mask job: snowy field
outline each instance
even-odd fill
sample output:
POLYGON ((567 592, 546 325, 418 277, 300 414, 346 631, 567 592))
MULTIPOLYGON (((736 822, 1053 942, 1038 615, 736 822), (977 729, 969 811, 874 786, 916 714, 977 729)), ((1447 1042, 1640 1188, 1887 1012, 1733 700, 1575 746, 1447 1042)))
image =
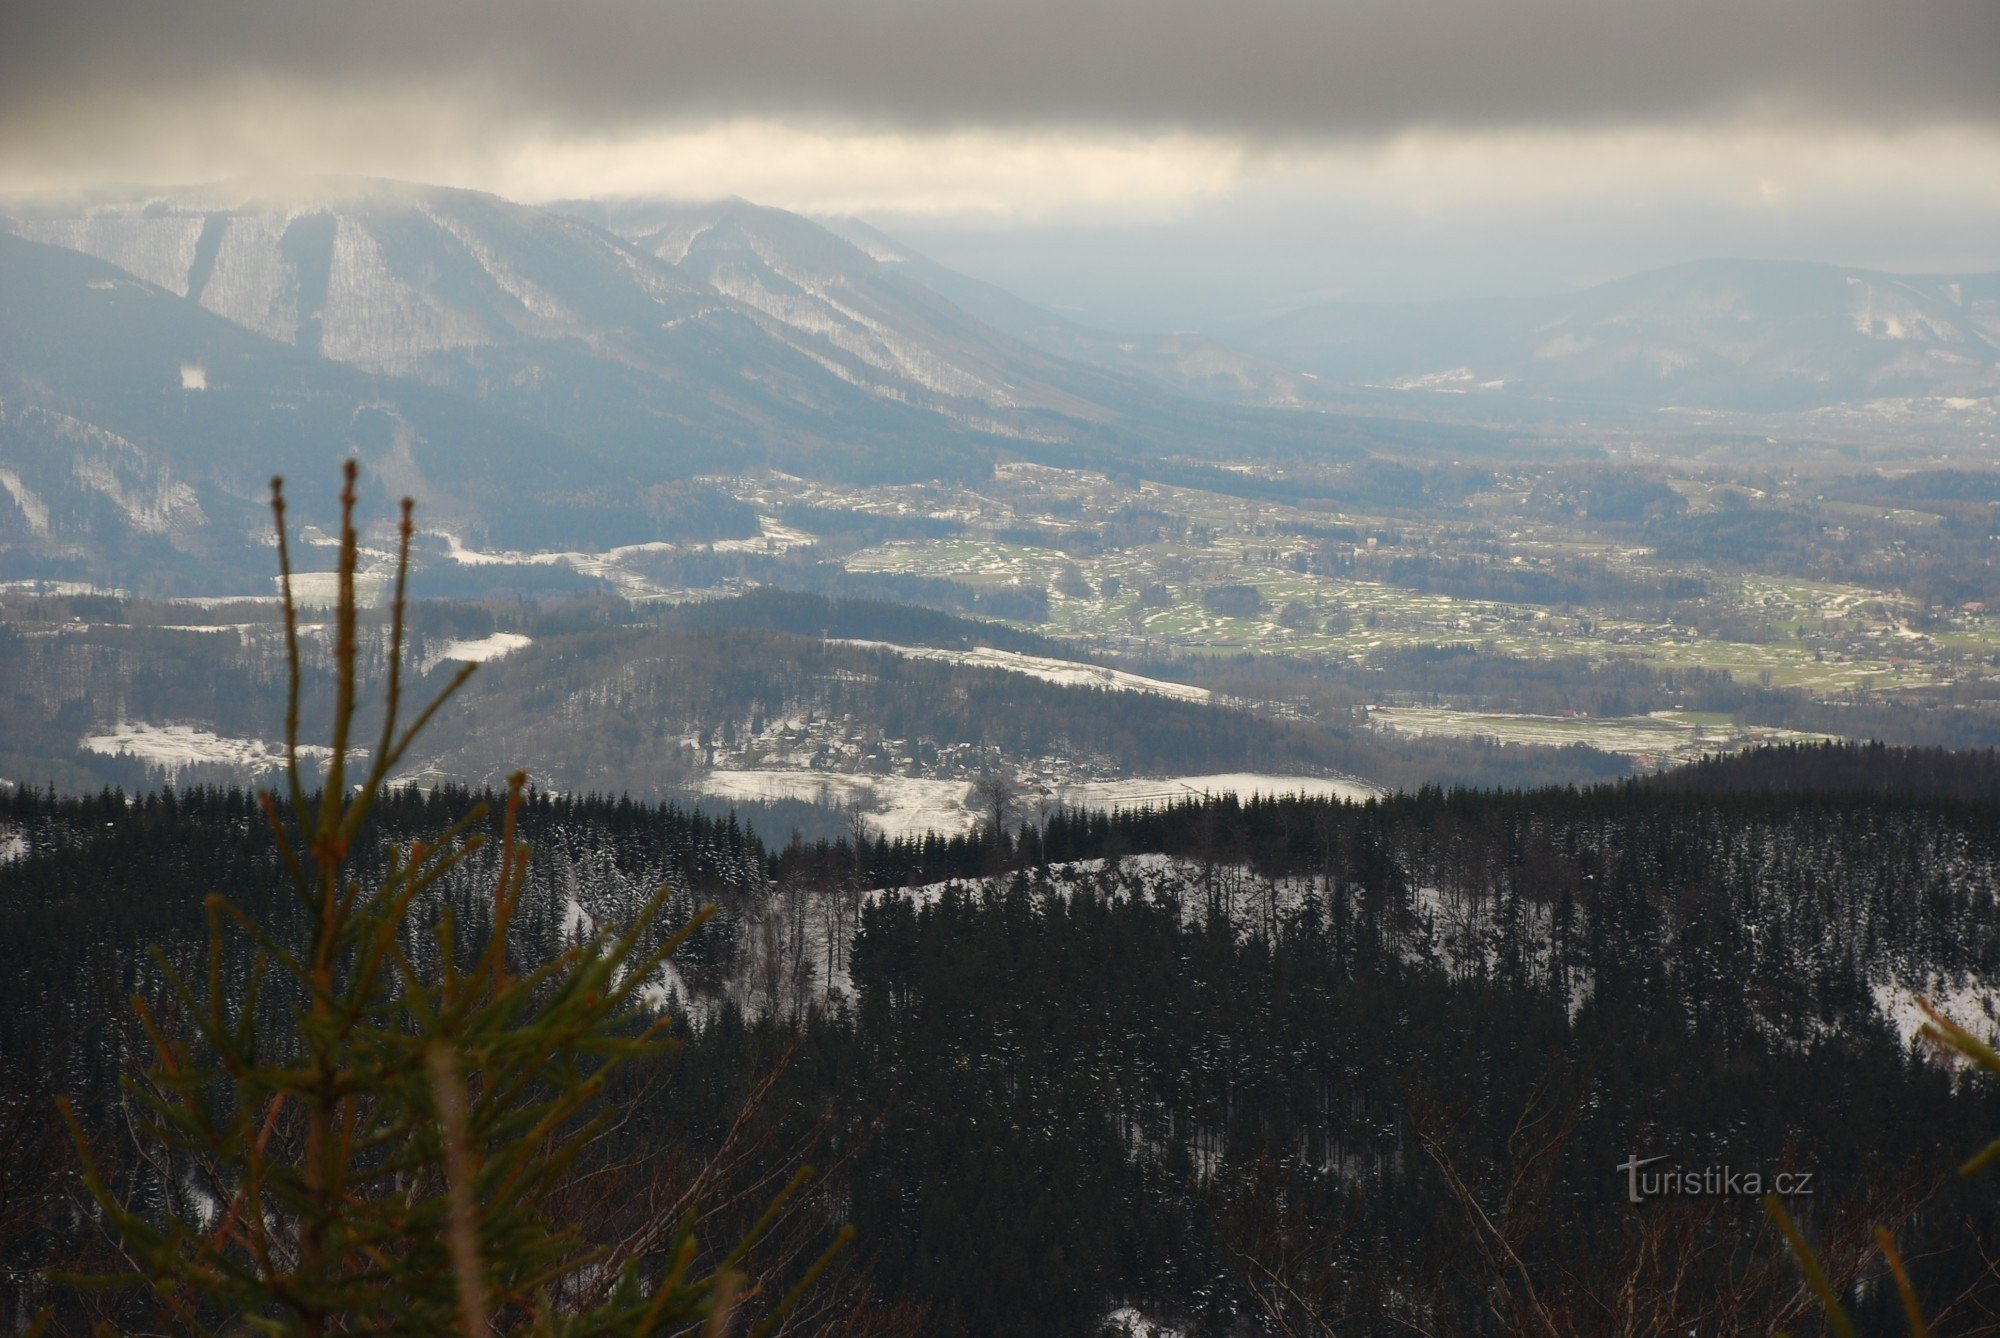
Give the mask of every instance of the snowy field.
MULTIPOLYGON (((704 795, 735 802, 789 799, 857 809, 873 831, 891 838, 919 837, 929 831, 953 836, 973 830, 981 818, 969 781, 851 774, 804 770, 713 770, 698 782, 704 795)), ((1381 792, 1353 779, 1242 773, 1086 782, 1049 787, 1046 804, 1078 808, 1134 808, 1160 805, 1205 795, 1303 795, 1361 802, 1381 792)), ((1034 819, 1043 796, 1032 790, 1021 791, 1022 815, 1034 819)))
POLYGON ((970 830, 977 822, 968 781, 850 774, 803 770, 717 770, 709 772, 699 783, 704 794, 735 802, 793 799, 832 806, 845 805, 861 811, 872 830, 889 838, 920 837, 929 830, 953 836, 970 830))
POLYGON ((1671 711, 1645 716, 1602 718, 1466 712, 1435 708, 1379 706, 1368 710, 1374 726, 1394 733, 1456 737, 1485 737, 1504 743, 1557 747, 1581 744, 1611 753, 1655 762, 1692 760, 1705 754, 1733 750, 1764 742, 1820 741, 1828 736, 1771 728, 1747 728, 1719 719, 1694 717, 1671 711))
POLYGON ((645 554, 711 550, 717 553, 779 553, 816 543, 816 536, 766 517, 759 517, 759 534, 751 537, 703 543, 683 543, 661 540, 614 547, 601 552, 565 551, 481 551, 466 547, 457 536, 444 531, 435 532, 447 542, 450 559, 461 566, 547 566, 564 565, 581 574, 608 581, 629 599, 649 600, 688 593, 665 590, 622 564, 628 559, 645 554))
POLYGON ((426 654, 422 668, 426 671, 439 664, 450 662, 484 662, 500 658, 533 644, 531 638, 522 634, 506 632, 496 632, 482 638, 455 640, 426 654))
POLYGON ((1344 777, 1318 777, 1256 773, 1223 773, 1169 778, 1142 778, 1074 783, 1053 788, 1052 799, 1068 807, 1102 809, 1159 806, 1191 798, 1232 795, 1243 801, 1255 796, 1301 796, 1363 802, 1384 792, 1362 781, 1344 777))
POLYGON ((82 582, 39 579, 0 580, 0 593, 56 597, 98 596, 121 599, 130 598, 130 591, 116 587, 104 587, 82 582))
MULTIPOLYGON (((337 605, 339 598, 339 573, 335 571, 297 571, 292 574, 291 584, 294 601, 301 608, 331 608, 337 605)), ((372 607, 382 603, 394 580, 393 562, 377 561, 357 571, 354 581, 357 601, 363 607, 372 607)), ((282 589, 283 577, 272 577, 273 584, 282 589)))
MULTIPOLYGON (((127 755, 163 769, 170 779, 189 766, 215 764, 246 769, 254 773, 283 768, 286 754, 282 743, 225 736, 194 726, 123 722, 108 733, 84 737, 81 745, 90 751, 110 756, 127 755)), ((329 758, 332 750, 322 745, 300 745, 300 756, 317 760, 329 758)), ((354 748, 349 751, 350 758, 366 756, 366 749, 354 748)))
POLYGON ((917 647, 867 640, 841 640, 841 644, 888 652, 909 658, 934 660, 1024 674, 1063 686, 1092 687, 1106 690, 1136 692, 1203 704, 1214 702, 1217 696, 1208 689, 1156 679, 1098 665, 981 647, 965 650, 917 647))

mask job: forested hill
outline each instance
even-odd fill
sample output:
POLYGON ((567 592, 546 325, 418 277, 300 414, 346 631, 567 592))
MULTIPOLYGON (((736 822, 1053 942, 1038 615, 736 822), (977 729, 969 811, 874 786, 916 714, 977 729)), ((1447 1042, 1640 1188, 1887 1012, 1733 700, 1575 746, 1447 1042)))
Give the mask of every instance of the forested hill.
POLYGON ((961 617, 921 605, 831 596, 764 586, 734 598, 694 602, 670 608, 656 618, 662 627, 691 630, 746 629, 838 639, 848 638, 955 649, 984 647, 1083 662, 1093 661, 1072 643, 1025 632, 999 622, 961 617))
MULTIPOLYGON (((1618 1164, 1632 1155, 1817 1177, 1806 1213, 1838 1276, 1855 1279, 1868 1221, 1894 1224, 1925 1294, 2000 1300, 1966 1232, 2000 1240, 1991 1187, 1954 1181, 1951 1169, 2000 1129, 2000 1094, 1953 1078, 1907 1043, 1918 991, 1984 1028, 2000 992, 2000 799, 1679 789, 1633 783, 1584 790, 1418 792, 1360 805, 1308 800, 1211 801, 1115 815, 1054 815, 991 840, 795 844, 775 853, 736 823, 623 800, 535 796, 521 822, 537 854, 508 945, 524 967, 629 914, 659 881, 677 888, 669 924, 705 900, 723 911, 657 984, 661 1003, 686 1017, 677 1079, 633 1092, 628 1136, 702 1156, 763 1063, 791 1057, 764 1102, 768 1146, 832 1169, 822 1190, 884 1300, 924 1310, 926 1333, 1089 1334, 1122 1306, 1197 1333, 1272 1332, 1270 1275, 1344 1332, 1519 1332, 1518 1269, 1501 1286, 1483 1261, 1499 1230, 1565 1333, 1611 1332, 1639 1318, 1677 1332, 1799 1329, 1797 1272, 1752 1197, 1631 1206, 1618 1164)), ((57 1204, 67 1166, 48 1097, 66 1091, 115 1155, 118 1076, 135 1045, 123 999, 162 988, 146 944, 184 971, 206 970, 203 898, 220 890, 286 937, 299 919, 253 801, 240 792, 206 790, 74 800, 15 790, 0 798, 0 943, 0 1011, 0 1186, 57 1204)), ((17 1271, 90 1249, 88 1223, 53 1211, 0 1220, 0 1307, 17 1271)), ((365 879, 394 842, 438 831, 477 797, 445 789, 390 798, 356 864, 365 879)), ((418 920, 452 910, 464 944, 485 936, 491 851, 449 877, 418 920)), ((1857 1303, 1870 1332, 1888 1320, 1895 1293, 1875 1287, 1857 1303)), ((220 966, 248 980, 248 951, 220 966)))
MULTIPOLYGON (((242 791, 198 788, 128 798, 114 791, 81 800, 13 790, 0 798, 0 941, 36 949, 0 954, 0 1077, 13 1089, 42 1059, 69 1090, 104 1092, 116 1083, 119 1036, 103 1023, 125 1017, 122 1001, 161 982, 147 949, 157 946, 184 966, 192 947, 205 941, 204 899, 218 892, 283 936, 302 929, 302 911, 283 874, 278 853, 254 797, 242 791)), ((724 909, 680 961, 687 976, 698 978, 728 953, 742 908, 754 905, 769 881, 762 842, 736 822, 665 806, 533 794, 520 806, 519 831, 535 852, 518 933, 524 960, 543 960, 566 943, 580 923, 619 923, 631 917, 660 883, 678 889, 670 919, 677 923, 704 901, 724 909)), ((389 847, 435 836, 480 804, 490 815, 473 829, 497 838, 499 798, 446 786, 427 794, 411 789, 387 792, 372 818, 375 840, 357 847, 353 867, 364 878, 380 875, 389 847)), ((442 896, 473 930, 485 921, 496 865, 489 847, 441 883, 442 896)))
POLYGON ((1650 777, 1638 783, 1650 788, 1716 793, 1831 794, 1874 794, 1936 799, 2000 800, 2000 749, 1960 750, 1830 742, 1771 746, 1724 757, 1712 757, 1650 777))

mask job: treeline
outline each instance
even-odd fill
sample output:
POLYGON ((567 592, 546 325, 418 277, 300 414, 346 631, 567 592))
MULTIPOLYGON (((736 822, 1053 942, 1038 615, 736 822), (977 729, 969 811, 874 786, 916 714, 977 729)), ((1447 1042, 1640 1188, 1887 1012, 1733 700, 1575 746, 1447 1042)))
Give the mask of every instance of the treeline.
POLYGON ((1953 506, 1931 499, 1905 501, 1861 491, 1875 500, 1863 505, 1907 506, 1944 515, 1932 525, 1858 510, 1839 511, 1815 503, 1795 502, 1781 505, 1736 503, 1712 511, 1661 518, 1643 526, 1643 538, 1663 558, 1785 575, 1811 572, 1817 579, 1849 582, 1902 593, 1928 608, 1951 609, 1965 602, 2000 603, 2000 567, 1995 567, 1994 508, 1983 502, 1953 506))
POLYGON ((1133 666, 1145 673, 1204 685, 1237 699, 1279 702, 1311 714, 1341 717, 1370 704, 1419 704, 1465 710, 1558 714, 1570 710, 1597 717, 1636 715, 1667 709, 1730 715, 1738 725, 1773 727, 1919 748, 1974 749, 2000 746, 2000 711, 1989 682, 1972 677, 1910 689, 1891 698, 1854 692, 1823 698, 1798 689, 1765 685, 1726 670, 1654 666, 1633 655, 1528 658, 1465 644, 1385 647, 1354 661, 1265 656, 1159 658, 1133 666))
MULTIPOLYGON (((0 1059, 13 1083, 58 1081, 75 1093, 114 1091, 122 1056, 119 1031, 100 1024, 124 1013, 124 1000, 158 986, 159 974, 146 949, 160 943, 182 970, 198 966, 183 954, 204 935, 203 898, 218 891, 283 938, 303 924, 256 800, 243 790, 198 788, 72 798, 26 789, 0 791, 0 841, 12 846, 0 874, 0 939, 37 949, 9 954, 0 969, 0 1059), (49 1051, 62 1055, 60 1067, 24 1077, 19 1067, 49 1051)), ((520 808, 520 832, 536 851, 518 947, 525 961, 540 960, 562 947, 578 925, 629 920, 658 885, 673 884, 677 899, 667 918, 679 924, 701 903, 716 903, 724 913, 697 935, 682 960, 690 976, 714 975, 732 955, 739 921, 767 885, 769 857, 759 839, 735 820, 669 806, 534 792, 520 808)), ((390 847, 436 836, 480 803, 492 812, 478 830, 498 836, 498 797, 447 785, 427 793, 408 788, 388 791, 375 811, 374 840, 357 849, 353 867, 361 877, 379 876, 390 847)), ((452 903, 471 942, 488 912, 494 867, 490 850, 467 861, 441 888, 442 903, 452 903)))
POLYGON ((1468 556, 1423 555, 1393 558, 1383 564, 1363 565, 1350 558, 1333 560, 1334 569, 1354 571, 1402 588, 1472 600, 1563 607, 1590 606, 1628 610, 1639 608, 1655 609, 1701 599, 1708 594, 1708 582, 1697 576, 1622 570, 1599 563, 1567 562, 1548 567, 1526 566, 1468 556))
POLYGON ((969 619, 924 606, 853 597, 831 597, 815 592, 764 587, 727 599, 674 606, 652 617, 659 626, 694 630, 753 629, 835 639, 879 640, 896 644, 962 649, 980 646, 1065 659, 1090 659, 1068 644, 991 621, 969 619))
POLYGON ((2000 752, 1994 749, 1960 750, 1830 742, 1764 747, 1729 757, 1712 757, 1647 778, 1642 784, 1652 788, 1707 793, 1888 795, 1964 801, 2000 801, 2000 752))

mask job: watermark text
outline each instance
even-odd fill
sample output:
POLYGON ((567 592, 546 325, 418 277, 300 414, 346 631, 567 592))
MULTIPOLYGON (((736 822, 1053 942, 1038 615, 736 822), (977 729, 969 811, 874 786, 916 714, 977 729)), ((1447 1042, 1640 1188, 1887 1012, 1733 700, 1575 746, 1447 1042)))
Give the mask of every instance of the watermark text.
POLYGON ((1771 1193, 1783 1198, 1812 1196, 1815 1172, 1798 1170, 1767 1174, 1725 1166, 1687 1167, 1666 1164, 1667 1156, 1640 1157, 1635 1154, 1619 1164, 1617 1170, 1625 1176, 1627 1201, 1634 1204, 1657 1198, 1743 1197, 1756 1198, 1771 1193))

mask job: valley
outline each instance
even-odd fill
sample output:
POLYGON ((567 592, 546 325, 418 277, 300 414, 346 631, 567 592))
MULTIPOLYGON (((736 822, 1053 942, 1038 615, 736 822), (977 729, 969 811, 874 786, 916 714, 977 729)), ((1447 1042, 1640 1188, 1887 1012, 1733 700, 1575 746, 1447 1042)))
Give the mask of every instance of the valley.
POLYGON ((2000 1336, 2000 25, 2000 1, 1683 4, 1047 3, 92 0, 10 7, 0 41, 0 1335, 397 1333, 430 1338, 1630 1338, 1731 1334, 2000 1336))
MULTIPOLYGON (((302 788, 329 781, 342 664, 362 701, 346 762, 371 760, 385 691, 458 693, 384 774, 379 831, 352 848, 358 865, 388 858, 509 784, 536 851, 505 902, 484 848, 404 909, 443 931, 535 961, 579 964, 666 885, 652 937, 714 907, 671 961, 620 985, 693 1074, 631 1095, 637 1156, 662 1127, 714 1158, 716 1100, 770 1101, 740 1174, 764 1182, 810 1152, 835 1168, 800 1231, 863 1223, 873 1276, 955 1332, 1241 1332, 1290 1201, 1365 1232, 1312 1302, 1455 1333, 1491 1308, 1490 1279, 1439 1252, 1468 1196, 1456 1166, 1507 1166, 1523 1125, 1573 1101, 1545 1155, 1564 1208, 1526 1249, 1586 1332, 1603 1329, 1605 1280, 1651 1275, 1602 1171, 1666 1121, 1690 1146, 1773 1165, 1803 1143, 1848 1206, 1959 1157, 1994 1121, 1921 1050, 1922 999, 1978 1034, 1994 1027, 1994 759, 2000 744, 2000 466, 1990 281, 1730 262, 1663 269, 1550 300, 1438 311, 1311 305, 1249 328, 1136 336, 1094 331, 939 267, 868 226, 731 202, 571 201, 537 207, 445 188, 324 180, 282 197, 230 188, 0 207, 0 923, 52 948, 0 971, 0 1067, 16 1092, 59 1070, 89 1086, 92 1120, 115 1112, 110 998, 148 991, 139 944, 192 971, 188 909, 217 885, 288 917, 250 795, 285 776, 290 657, 264 481, 287 478, 302 788), (360 530, 344 538, 327 483, 355 460, 360 530), (400 624, 395 499, 416 503, 400 624), (1474 1093, 1461 1155, 1433 1093, 1474 1093), (1884 1129, 1930 1142, 1886 1152, 1884 1129)), ((1798 1316, 1790 1268, 1750 1203, 1681 1231, 1711 1296, 1755 1257, 1754 1316, 1798 1316)), ((1932 1279, 1994 1277, 1943 1218, 1906 1233, 1932 1279)), ((0 1109, 0 1176, 30 1182, 51 1162, 10 1143, 0 1109)))
MULTIPOLYGON (((974 783, 1003 775, 1031 807, 1136 804, 1203 790, 1367 794, 1432 783, 1536 783, 1637 773, 1760 744, 1847 738, 1989 747, 2000 735, 2000 619, 1962 557, 1991 548, 1996 505, 1970 475, 1778 475, 1612 465, 1236 465, 1202 488, 1011 460, 982 480, 861 485, 769 472, 693 479, 740 511, 745 537, 649 541, 596 551, 475 549, 451 533, 420 536, 415 592, 443 587, 454 601, 421 606, 415 664, 433 677, 466 660, 488 660, 467 701, 503 731, 468 724, 409 777, 491 784, 512 753, 555 789, 603 786, 767 807, 772 821, 837 832, 852 814, 883 833, 962 832, 981 818, 974 783), (1197 732, 1167 749, 1106 727, 1105 705, 1157 739, 1168 712, 1197 732), (729 653, 759 658, 732 674, 729 653)), ((268 602, 129 601, 25 582, 0 598, 21 666, 97 659, 100 678, 42 692, 18 738, 39 740, 7 764, 24 779, 133 765, 171 779, 250 779, 271 767, 270 743, 237 733, 224 712, 133 699, 151 646, 234 665, 268 706, 277 612, 268 602)), ((308 606, 332 597, 331 575, 304 570, 293 584, 308 606)), ((387 552, 364 553, 363 599, 381 600, 387 552)))

